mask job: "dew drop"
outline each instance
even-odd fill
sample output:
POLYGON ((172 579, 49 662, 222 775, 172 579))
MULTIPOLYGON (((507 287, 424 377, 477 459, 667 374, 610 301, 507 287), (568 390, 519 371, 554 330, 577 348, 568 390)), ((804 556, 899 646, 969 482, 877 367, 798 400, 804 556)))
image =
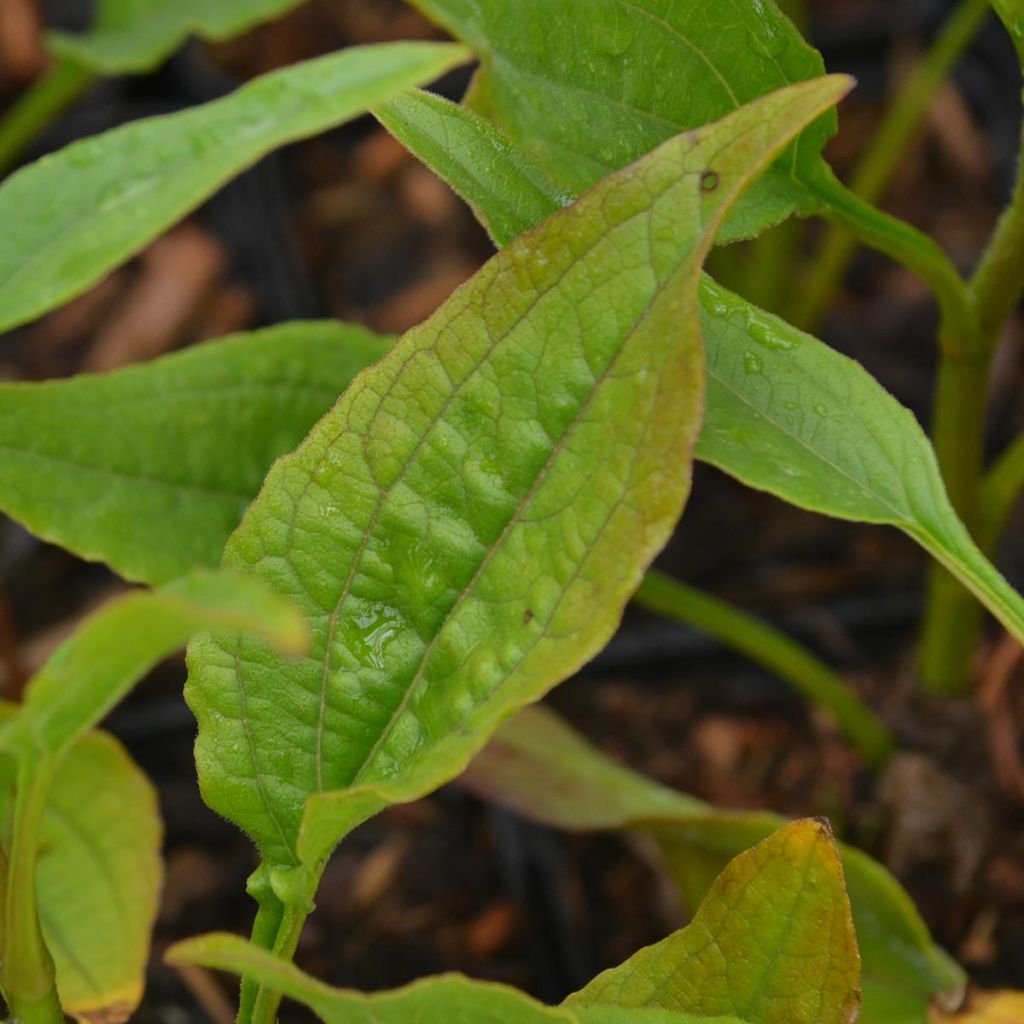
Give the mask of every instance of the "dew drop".
POLYGON ((744 356, 744 369, 747 374, 760 374, 763 370, 763 363, 761 357, 756 354, 748 351, 744 356))

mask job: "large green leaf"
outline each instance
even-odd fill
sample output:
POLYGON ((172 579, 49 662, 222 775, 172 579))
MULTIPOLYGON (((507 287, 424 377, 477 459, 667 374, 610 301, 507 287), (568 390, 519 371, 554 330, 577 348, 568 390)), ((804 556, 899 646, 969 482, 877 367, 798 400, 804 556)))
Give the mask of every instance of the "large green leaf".
MULTIPOLYGON (((561 0, 556 6, 545 0, 413 0, 414 4, 476 49, 483 61, 468 102, 500 124, 529 151, 538 155, 557 181, 578 192, 645 153, 672 134, 701 126, 770 91, 825 73, 821 58, 771 0, 561 0)), ((807 213, 820 209, 820 202, 805 185, 821 163, 821 150, 837 126, 831 110, 810 126, 750 191, 722 232, 721 240, 756 234, 794 212, 807 213)))
POLYGON ((424 979, 397 990, 369 995, 329 987, 305 974, 295 966, 234 935, 212 934, 178 943, 169 950, 166 957, 171 964, 195 964, 240 974, 308 1006, 326 1024, 407 1024, 412 1021, 443 1021, 447 1024, 631 1024, 743 1024, 734 1018, 696 1016, 668 1011, 648 1010, 624 1012, 616 1007, 557 1008, 544 1006, 512 988, 451 974, 424 979))
POLYGON ((904 530, 979 597, 1013 635, 1024 642, 1024 601, 979 550, 949 502, 932 446, 912 413, 893 398, 861 366, 772 315, 761 312, 706 278, 703 284, 702 322, 708 370, 708 405, 697 456, 747 483, 799 506, 834 517, 892 525, 904 530))
POLYGON ((43 537, 87 558, 103 560, 128 579, 159 585, 196 567, 217 565, 228 537, 254 496, 274 459, 295 447, 359 371, 385 353, 391 343, 360 328, 331 322, 290 324, 201 345, 154 361, 110 373, 35 384, 0 384, 0 509, 43 537))
MULTIPOLYGON (((504 725, 462 776, 462 781, 484 796, 553 827, 574 830, 640 829, 654 834, 687 906, 696 907, 730 858, 765 838, 784 823, 782 817, 760 812, 724 812, 632 772, 606 757, 547 709, 539 706, 524 709, 504 725)), ((888 872, 864 853, 842 844, 840 848, 863 965, 863 1024, 927 1024, 929 1001, 937 993, 963 986, 963 974, 934 943, 910 899, 888 872)))
MULTIPOLYGON (((102 732, 90 732, 72 745, 52 780, 42 823, 36 880, 43 933, 55 963, 57 986, 64 1011, 81 1019, 116 1023, 128 1017, 141 1000, 152 926, 156 914, 162 873, 160 854, 162 834, 154 789, 117 741, 102 732)), ((13 789, 0 786, 0 822, 6 832, 13 807, 13 789)), ((1 705, 0 719, 7 720, 16 710, 13 705, 1 705)))
MULTIPOLYGON (((286 664, 257 642, 210 639, 192 645, 187 696, 200 721, 197 759, 205 797, 254 837, 269 867, 303 866, 314 874, 341 834, 389 802, 412 799, 455 775, 501 720, 572 672, 606 643, 644 567, 672 531, 688 489, 687 458, 699 425, 703 375, 697 335, 696 290, 700 261, 722 217, 751 178, 789 138, 847 88, 846 79, 824 79, 773 95, 706 129, 670 142, 500 253, 423 325, 408 333, 384 359, 364 372, 297 451, 278 462, 227 548, 226 564, 255 571, 304 607, 314 638, 311 659, 286 664)), ((309 898, 310 877, 300 881, 298 895, 277 877, 276 898, 287 904, 309 898)))
POLYGON ((52 32, 48 37, 50 48, 58 56, 68 58, 96 73, 108 75, 143 72, 152 69, 182 44, 192 33, 213 41, 228 39, 300 5, 305 0, 99 0, 94 26, 87 34, 52 32))
POLYGON ((806 819, 785 826, 755 847, 733 859, 714 882, 688 927, 632 956, 627 962, 602 974, 565 1002, 569 1007, 613 1005, 626 1009, 652 1007, 712 1016, 733 1015, 756 1024, 853 1024, 858 1014, 860 965, 841 864, 827 825, 806 819))
POLYGON ((243 170, 275 148, 341 124, 401 88, 424 83, 466 59, 466 50, 450 44, 395 43, 353 48, 277 71, 252 81, 225 98, 180 113, 141 120, 73 144, 18 171, 0 185, 0 221, 5 225, 0 241, 0 331, 39 315, 88 288, 243 170))
MULTIPOLYGON (((514 140, 539 157, 557 182, 575 191, 642 154, 667 134, 702 123, 781 85, 821 74, 821 59, 770 0, 566 0, 554 5, 545 0, 412 0, 481 53, 483 67, 465 101, 503 127, 514 140)), ((756 234, 791 213, 823 212, 921 276, 935 292, 941 306, 948 345, 970 347, 979 331, 978 316, 959 273, 934 239, 866 203, 841 184, 821 156, 822 146, 836 126, 833 114, 813 124, 766 175, 719 234, 721 242, 756 234)))
MULTIPOLYGON (((696 455, 751 486, 768 491, 793 504, 839 518, 893 525, 905 531, 969 587, 1015 636, 1024 641, 1024 603, 975 545, 948 500, 933 450, 915 417, 856 363, 775 316, 765 313, 703 276, 700 293, 701 321, 708 373, 707 409, 696 455)), ((550 214, 564 203, 564 194, 529 156, 468 110, 413 92, 400 95, 374 109, 381 121, 454 187, 480 214, 499 246, 535 224, 530 218, 550 214)))
POLYGON ((7 751, 30 760, 56 758, 89 729, 96 725, 149 669, 183 645, 192 634, 210 629, 247 631, 261 635, 278 649, 297 654, 307 648, 308 628, 291 603, 259 580, 228 571, 198 570, 155 591, 138 591, 112 600, 87 619, 30 680, 18 712, 0 728, 0 752, 7 751))

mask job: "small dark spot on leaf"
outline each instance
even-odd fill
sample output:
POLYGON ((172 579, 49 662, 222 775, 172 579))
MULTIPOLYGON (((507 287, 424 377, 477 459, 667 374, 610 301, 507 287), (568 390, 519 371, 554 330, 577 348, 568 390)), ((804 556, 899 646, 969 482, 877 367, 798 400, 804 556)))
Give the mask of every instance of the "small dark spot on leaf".
POLYGON ((531 609, 526 609, 523 616, 523 625, 525 626, 530 624, 534 618, 534 614, 531 609))
POLYGON ((700 185, 703 192, 712 192, 719 186, 719 177, 718 173, 712 170, 706 170, 701 174, 700 185))

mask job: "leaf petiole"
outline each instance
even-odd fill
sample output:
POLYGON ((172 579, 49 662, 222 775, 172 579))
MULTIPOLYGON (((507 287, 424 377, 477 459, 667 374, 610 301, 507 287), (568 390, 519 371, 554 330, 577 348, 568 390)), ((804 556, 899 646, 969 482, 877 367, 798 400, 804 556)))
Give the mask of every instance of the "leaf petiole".
POLYGON ((6 885, 5 902, 6 958, 3 964, 3 989, 13 1018, 23 1024, 61 1024, 63 1016, 56 990, 54 964, 43 938, 36 905, 36 860, 40 827, 50 785, 58 759, 46 756, 34 757, 23 754, 20 759, 6 885))

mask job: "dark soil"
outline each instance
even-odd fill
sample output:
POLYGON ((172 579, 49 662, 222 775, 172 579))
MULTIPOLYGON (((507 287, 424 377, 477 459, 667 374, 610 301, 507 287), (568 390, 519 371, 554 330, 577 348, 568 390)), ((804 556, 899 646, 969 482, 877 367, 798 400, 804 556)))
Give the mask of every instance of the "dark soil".
MULTIPOLYGON (((689 508, 661 566, 779 624, 837 666, 892 724, 906 749, 879 778, 868 773, 825 721, 778 681, 694 632, 633 611, 606 652, 550 700, 604 749, 644 772, 720 805, 829 816, 839 832, 888 863, 913 894, 937 938, 985 984, 1024 987, 1024 704, 1020 652, 992 629, 975 665, 976 696, 936 707, 916 694, 912 648, 921 607, 925 556, 896 531, 840 523, 794 510, 699 466, 689 508)), ((17 332, 0 350, 0 377, 32 380, 146 358, 200 339, 297 317, 331 315, 396 332, 420 321, 490 254, 490 244, 467 210, 368 119, 266 159, 130 265, 67 308, 17 332)), ((532 825, 450 786, 426 800, 387 811, 352 835, 332 861, 296 959, 308 970, 333 983, 375 990, 449 968, 508 982, 553 1001, 680 923, 676 907, 641 847, 613 836, 564 836, 532 825)), ((190 753, 195 726, 180 697, 184 668, 177 658, 157 671, 108 722, 159 786, 166 827, 167 881, 142 1019, 179 1023, 217 1011, 217 994, 161 965, 160 953, 173 940, 216 928, 247 932, 253 912, 243 882, 256 863, 250 843, 201 804, 190 753)), ((936 237, 966 269, 978 256, 1011 183, 1020 114, 1020 74, 1012 49, 994 19, 979 37, 908 151, 886 205, 936 237)), ((353 43, 430 36, 433 30, 396 0, 314 0, 285 20, 214 50, 192 44, 151 77, 101 83, 41 139, 34 155, 123 121, 208 100, 261 71, 353 43)), ((923 286, 876 254, 861 251, 823 335, 863 363, 926 422, 934 364, 935 307, 923 286)), ((841 173, 864 144, 898 73, 931 37, 951 4, 945 0, 822 0, 812 5, 813 34, 831 70, 852 71, 861 84, 846 105, 832 157, 841 173)), ((0 678, 9 697, 88 607, 119 585, 103 568, 84 564, 6 522, 0 525, 0 678)), ((1020 395, 1024 377, 1019 316, 1011 324, 993 381, 992 450, 1024 426, 1020 395)), ((1016 517, 999 562, 1017 586, 1024 584, 1024 520, 1016 517)), ((10 100, 37 69, 27 57, 19 64, 0 45, 0 90, 10 100)), ((87 4, 56 0, 45 4, 50 24, 75 24, 87 4)), ((441 83, 440 90, 457 99, 468 81, 464 72, 441 83)))

